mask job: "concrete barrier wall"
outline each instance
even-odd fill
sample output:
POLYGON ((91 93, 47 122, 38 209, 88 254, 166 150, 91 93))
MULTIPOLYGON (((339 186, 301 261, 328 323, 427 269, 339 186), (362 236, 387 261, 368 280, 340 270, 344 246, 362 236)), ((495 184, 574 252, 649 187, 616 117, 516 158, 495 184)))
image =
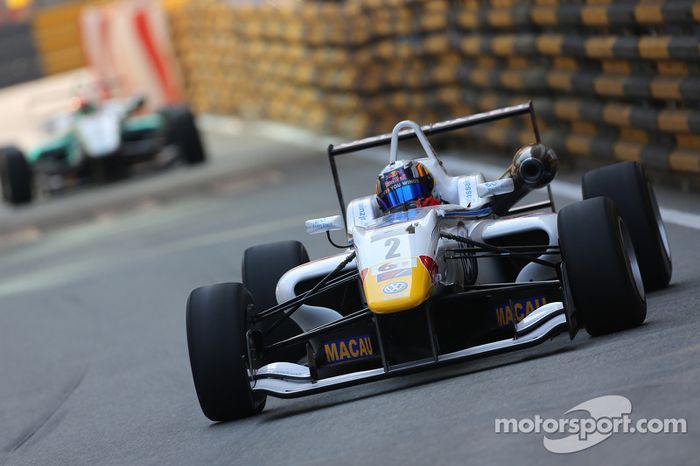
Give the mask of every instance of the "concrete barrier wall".
MULTIPOLYGON (((683 0, 610 2, 601 0, 575 2, 491 0, 348 0, 339 3, 282 1, 245 4, 201 0, 189 2, 170 12, 174 43, 183 69, 189 95, 199 110, 284 121, 316 130, 353 137, 388 131, 397 119, 411 118, 424 123, 534 99, 545 139, 563 154, 607 160, 637 160, 661 170, 700 174, 700 1, 683 0)), ((499 146, 513 147, 532 139, 524 122, 514 121, 492 126, 474 135, 499 146)))

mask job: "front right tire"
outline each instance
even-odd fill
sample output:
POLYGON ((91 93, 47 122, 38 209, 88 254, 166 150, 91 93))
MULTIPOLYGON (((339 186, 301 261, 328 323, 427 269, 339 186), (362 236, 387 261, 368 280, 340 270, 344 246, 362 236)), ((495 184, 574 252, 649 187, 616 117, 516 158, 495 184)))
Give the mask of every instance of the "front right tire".
MULTIPOLYGON (((254 246, 245 250, 242 265, 242 281, 251 294, 255 305, 255 313, 263 311, 278 304, 275 293, 277 285, 281 277, 288 271, 309 261, 309 257, 306 249, 300 241, 281 241, 254 246)), ((306 354, 303 346, 284 348, 266 354, 266 360, 296 362, 306 354)), ((279 341, 301 333, 299 326, 292 319, 288 319, 271 333, 271 337, 279 341)), ((263 332, 267 332, 271 324, 282 316, 278 316, 262 322, 260 327, 263 332)))
POLYGON ((579 321, 584 325, 588 333, 594 336, 613 332, 641 325, 646 318, 646 302, 643 282, 634 247, 626 226, 612 201, 603 197, 596 197, 565 206, 559 213, 557 220, 562 259, 566 269, 569 285, 579 321))
POLYGON ((166 138, 168 143, 177 147, 180 157, 186 164, 191 165, 199 164, 205 162, 206 158, 206 153, 202 143, 199 131, 195 123, 195 117, 187 106, 181 105, 179 106, 169 106, 162 109, 159 112, 164 118, 166 122, 166 138))
POLYGON ((246 339, 248 307, 252 304, 251 296, 241 283, 224 283, 197 288, 191 293, 187 305, 187 336, 190 361, 196 391, 202 411, 212 421, 229 421, 257 414, 263 410, 267 396, 252 393, 246 364, 247 348, 246 339))

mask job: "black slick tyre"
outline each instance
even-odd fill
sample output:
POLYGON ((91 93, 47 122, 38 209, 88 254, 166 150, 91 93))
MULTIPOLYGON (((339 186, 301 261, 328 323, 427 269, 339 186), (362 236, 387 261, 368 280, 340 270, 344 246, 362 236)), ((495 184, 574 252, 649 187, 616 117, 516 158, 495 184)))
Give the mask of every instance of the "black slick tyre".
POLYGON ((582 182, 583 199, 604 196, 613 200, 629 231, 637 256, 645 287, 649 291, 666 287, 669 283, 672 275, 672 263, 669 242, 653 189, 640 164, 636 162, 622 162, 585 173, 582 182))
MULTIPOLYGON (((242 265, 242 275, 243 283, 252 295, 255 306, 255 312, 260 312, 278 304, 275 294, 278 281, 286 272, 309 261, 308 253, 302 243, 298 241, 283 241, 259 245, 245 249, 242 265)), ((266 358, 270 360, 296 362, 305 355, 304 348, 290 348, 274 353, 267 354, 266 358)), ((302 331, 290 318, 271 332, 270 336, 275 340, 281 340, 298 334, 302 331)), ((271 317, 261 324, 261 330, 265 331, 280 317, 271 317)))
POLYGON ((206 160, 206 156, 199 132, 196 126, 194 116, 191 111, 187 106, 171 106, 161 109, 159 112, 164 118, 166 122, 166 137, 167 143, 176 146, 179 152, 181 159, 187 164, 192 165, 201 163, 206 160))
POLYGON ((591 335, 601 335, 641 325, 646 317, 646 302, 644 288, 634 248, 627 229, 614 204, 609 198, 597 197, 565 206, 558 214, 558 228, 562 259, 566 268, 569 284, 579 320, 591 335))
POLYGON ((195 387, 201 408, 206 416, 213 421, 227 421, 246 417, 261 412, 266 402, 266 396, 253 394, 249 381, 246 362, 247 348, 246 340, 247 322, 246 316, 247 310, 252 301, 250 295, 241 283, 223 283, 195 289, 190 295, 187 305, 187 336, 190 361, 195 387))
POLYGON ((13 146, 0 148, 0 181, 2 185, 2 192, 3 198, 8 204, 19 205, 29 203, 32 199, 33 175, 32 169, 21 150, 13 146))

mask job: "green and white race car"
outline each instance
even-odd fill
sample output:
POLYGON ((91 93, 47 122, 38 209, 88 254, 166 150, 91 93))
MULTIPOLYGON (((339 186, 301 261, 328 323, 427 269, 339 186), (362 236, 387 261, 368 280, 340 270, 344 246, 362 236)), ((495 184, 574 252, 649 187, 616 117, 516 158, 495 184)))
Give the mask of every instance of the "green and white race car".
POLYGON ((6 202, 15 205, 29 203, 36 194, 49 194, 90 182, 103 183, 119 180, 128 177, 132 165, 143 162, 150 162, 157 166, 169 165, 179 160, 187 164, 195 164, 203 162, 206 156, 192 113, 186 106, 169 106, 151 114, 137 114, 146 101, 141 95, 126 99, 110 100, 99 103, 77 98, 74 110, 49 121, 45 128, 49 134, 49 139, 25 153, 16 146, 0 147, 0 175, 3 197, 6 202))

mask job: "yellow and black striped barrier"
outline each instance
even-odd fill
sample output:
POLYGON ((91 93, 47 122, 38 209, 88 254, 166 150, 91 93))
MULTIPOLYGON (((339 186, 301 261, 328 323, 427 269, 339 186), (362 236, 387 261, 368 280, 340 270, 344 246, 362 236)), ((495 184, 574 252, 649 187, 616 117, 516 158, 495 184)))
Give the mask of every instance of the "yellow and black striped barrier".
POLYGON ((571 3, 547 4, 548 2, 533 5, 528 2, 513 3, 509 6, 479 5, 475 7, 462 9, 458 16, 459 26, 470 29, 479 29, 486 28, 511 30, 516 28, 533 27, 585 27, 596 28, 643 26, 691 25, 700 21, 700 1, 672 0, 664 2, 652 2, 641 0, 635 1, 585 4, 571 3))
MULTIPOLYGON (((565 156, 618 160, 637 160, 653 168, 700 175, 700 0, 577 1, 551 0, 349 0, 337 2, 283 0, 240 4, 218 1, 172 0, 181 3, 169 11, 171 33, 190 97, 198 110, 285 121, 316 130, 356 137, 390 130, 395 121, 409 117, 425 123, 533 99, 545 139, 565 156)), ((483 143, 511 149, 531 139, 525 126, 498 125, 467 133, 483 143)))

